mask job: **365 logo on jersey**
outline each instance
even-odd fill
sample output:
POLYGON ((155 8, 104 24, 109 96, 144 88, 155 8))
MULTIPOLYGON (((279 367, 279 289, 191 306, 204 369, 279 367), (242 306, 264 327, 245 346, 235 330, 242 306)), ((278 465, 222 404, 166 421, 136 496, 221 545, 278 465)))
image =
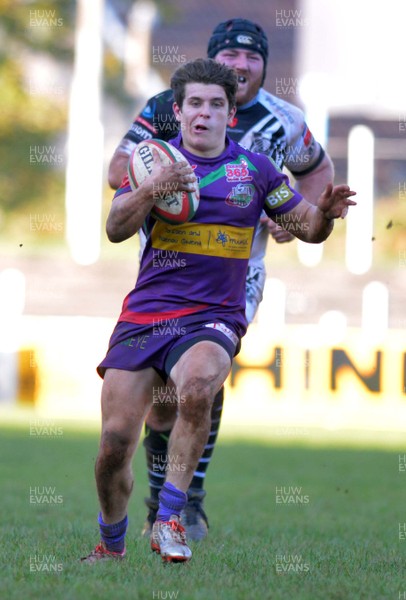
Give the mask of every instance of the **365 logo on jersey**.
POLYGON ((241 182, 250 181, 253 179, 249 172, 248 162, 241 157, 239 163, 228 163, 225 165, 226 177, 227 182, 241 182))

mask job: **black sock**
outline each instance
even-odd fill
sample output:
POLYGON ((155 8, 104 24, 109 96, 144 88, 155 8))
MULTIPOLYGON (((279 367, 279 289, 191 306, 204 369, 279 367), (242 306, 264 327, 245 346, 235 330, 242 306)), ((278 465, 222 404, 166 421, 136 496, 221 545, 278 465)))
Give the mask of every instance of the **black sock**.
MULTIPOLYGON (((165 481, 167 461, 168 442, 171 430, 160 432, 156 431, 146 424, 145 427, 146 434, 143 443, 146 450, 147 464, 151 499, 159 501, 159 494, 165 481)), ((190 488, 202 490, 207 469, 211 460, 219 430, 223 406, 224 396, 224 388, 222 387, 217 394, 214 400, 211 412, 211 429, 208 440, 198 464, 190 486, 190 488)))
POLYGON ((214 449, 217 437, 219 431, 224 399, 224 387, 222 387, 215 397, 211 412, 211 429, 208 440, 201 458, 200 459, 190 485, 190 488, 201 490, 203 489, 204 480, 214 449))
POLYGON ((165 481, 166 474, 167 458, 168 442, 171 430, 160 432, 153 429, 146 424, 145 427, 145 436, 143 444, 146 450, 148 474, 151 498, 153 500, 159 501, 159 494, 165 481))

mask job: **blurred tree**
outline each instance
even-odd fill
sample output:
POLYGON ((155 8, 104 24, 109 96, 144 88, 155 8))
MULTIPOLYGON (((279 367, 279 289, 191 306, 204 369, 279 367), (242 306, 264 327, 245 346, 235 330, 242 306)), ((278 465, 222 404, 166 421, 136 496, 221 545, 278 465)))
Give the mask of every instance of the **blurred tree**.
POLYGON ((64 140, 67 115, 67 96, 72 56, 73 31, 72 26, 75 10, 75 0, 67 0, 61 4, 51 1, 39 2, 0 0, 0 85, 2 92, 0 118, 0 188, 2 192, 0 211, 0 229, 1 233, 10 232, 14 220, 23 217, 28 221, 27 213, 34 210, 44 212, 51 206, 60 215, 63 211, 64 162, 64 140))
MULTIPOLYGON (((0 233, 3 238, 13 236, 16 231, 24 232, 31 214, 52 212, 63 220, 66 157, 65 152, 68 105, 74 47, 76 0, 66 0, 59 2, 52 0, 0 0, 0 84, 2 92, 0 118, 0 187, 2 191, 0 203, 0 233)), ((111 51, 111 43, 115 35, 110 35, 109 24, 107 20, 104 35, 106 43, 104 62, 104 91, 123 107, 133 107, 133 100, 124 91, 124 70, 122 60, 111 51)), ((105 0, 105 7, 120 21, 125 31, 129 13, 136 0, 105 0)), ((167 9, 164 1, 156 0, 163 18, 173 19, 173 9, 167 9)))

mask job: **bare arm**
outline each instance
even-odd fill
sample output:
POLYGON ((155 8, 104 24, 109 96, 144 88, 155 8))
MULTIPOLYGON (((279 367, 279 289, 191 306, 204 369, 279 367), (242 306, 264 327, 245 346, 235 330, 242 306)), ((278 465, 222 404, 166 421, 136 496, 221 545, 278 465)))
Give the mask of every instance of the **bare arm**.
POLYGON ((107 219, 106 228, 107 235, 110 241, 116 243, 126 240, 136 233, 142 226, 143 222, 155 203, 155 194, 157 190, 168 189, 168 184, 172 190, 192 192, 196 190, 196 178, 189 164, 183 161, 166 166, 161 163, 158 153, 153 149, 154 165, 151 173, 140 186, 137 190, 122 194, 114 199, 107 219))
POLYGON ((110 162, 108 172, 108 180, 109 184, 112 189, 118 189, 127 171, 127 167, 130 155, 136 144, 124 138, 123 138, 114 153, 110 162))
POLYGON ((334 219, 341 217, 347 212, 349 206, 356 205, 354 201, 349 199, 357 193, 351 190, 347 185, 340 185, 335 187, 330 183, 319 197, 316 204, 313 204, 304 199, 294 208, 287 213, 273 217, 274 221, 303 241, 311 243, 319 243, 324 241, 331 234, 334 224, 334 219))
POLYGON ((114 199, 106 223, 106 230, 108 238, 111 242, 117 243, 126 240, 136 233, 141 227, 147 215, 150 211, 154 203, 153 194, 153 187, 146 180, 137 190, 126 193, 114 199))
POLYGON ((333 184, 334 176, 334 169, 333 164, 329 156, 325 154, 320 164, 311 172, 301 177, 296 175, 296 180, 295 189, 312 204, 317 204, 320 195, 329 183, 333 184))

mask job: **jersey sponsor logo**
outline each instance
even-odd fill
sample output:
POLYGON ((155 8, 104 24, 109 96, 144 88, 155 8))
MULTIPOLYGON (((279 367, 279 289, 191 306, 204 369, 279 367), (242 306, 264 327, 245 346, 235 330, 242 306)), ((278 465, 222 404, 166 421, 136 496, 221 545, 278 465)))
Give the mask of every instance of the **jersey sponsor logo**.
POLYGON ((251 45, 255 43, 254 42, 253 37, 241 34, 237 36, 236 41, 241 44, 247 45, 251 45))
POLYGON ((255 191, 255 188, 252 184, 238 183, 231 191, 228 195, 225 200, 226 204, 230 206, 234 206, 240 208, 247 208, 251 203, 253 199, 255 191))
POLYGON ((122 345, 139 350, 144 350, 146 346, 148 339, 151 336, 147 334, 143 334, 145 335, 138 335, 135 337, 131 337, 119 343, 122 345))
POLYGON ((228 227, 224 229, 219 228, 217 234, 215 242, 228 250, 234 248, 237 249, 246 250, 248 246, 248 239, 245 235, 238 231, 238 228, 233 228, 228 227), (230 230, 234 229, 234 231, 230 230))
POLYGON ((156 103, 154 100, 151 105, 149 104, 145 107, 141 114, 143 116, 147 118, 149 118, 153 116, 155 112, 156 108, 156 103))
POLYGON ((224 225, 200 223, 186 223, 174 226, 160 222, 156 222, 151 233, 152 248, 163 250, 226 258, 249 259, 254 229, 253 227, 239 227, 224 225))
POLYGON ((267 206, 273 209, 281 206, 294 197, 294 192, 288 187, 286 183, 283 183, 275 189, 267 196, 266 201, 267 206))
POLYGON ((155 128, 147 121, 140 116, 138 116, 132 125, 139 124, 139 126, 144 127, 150 131, 155 134, 156 132, 155 128))
POLYGON ((136 135, 144 140, 151 139, 152 135, 149 131, 145 131, 145 129, 134 122, 131 127, 131 131, 136 135))
POLYGON ((244 158, 240 158, 240 163, 228 163, 225 165, 226 177, 227 182, 235 182, 239 181, 243 182, 246 181, 250 181, 253 179, 249 172, 248 163, 244 158))
MULTIPOLYGON (((214 171, 212 171, 207 175, 201 178, 199 185, 200 189, 201 189, 225 177, 227 172, 225 164, 214 171)), ((244 162, 245 168, 248 166, 249 170, 254 172, 258 172, 258 170, 254 164, 244 155, 239 155, 237 159, 233 162, 227 164, 231 166, 230 171, 232 171, 236 167, 241 170, 241 163, 244 162)), ((231 181, 239 181, 240 174, 239 172, 238 177, 232 179, 231 181)), ((252 177, 248 176, 248 180, 252 179, 252 177)), ((246 172, 248 173, 248 169, 246 172)))
POLYGON ((214 322, 212 323, 208 323, 204 325, 204 327, 211 328, 212 328, 219 331, 223 334, 235 344, 237 344, 239 340, 238 336, 228 327, 223 323, 219 322, 214 322))

